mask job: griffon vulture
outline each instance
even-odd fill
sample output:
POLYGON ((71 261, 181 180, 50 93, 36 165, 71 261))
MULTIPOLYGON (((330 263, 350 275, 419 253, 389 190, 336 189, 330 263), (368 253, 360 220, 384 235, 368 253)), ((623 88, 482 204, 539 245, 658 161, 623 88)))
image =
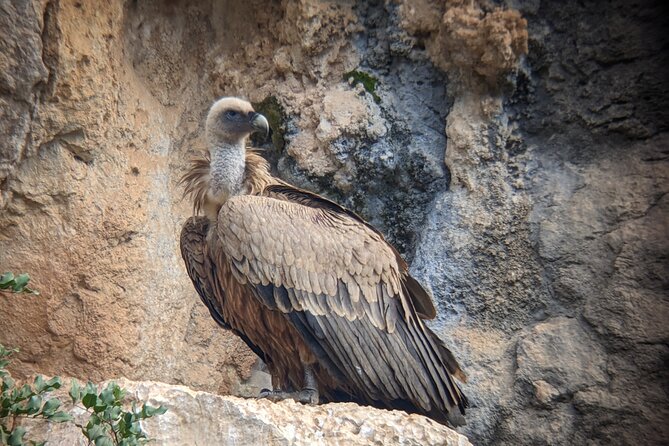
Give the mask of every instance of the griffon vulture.
POLYGON ((318 195, 296 188, 271 175, 264 159, 245 147, 251 132, 269 132, 268 121, 247 102, 237 98, 223 98, 214 103, 207 116, 205 129, 209 155, 194 160, 183 178, 185 193, 193 198, 195 215, 187 220, 181 234, 181 252, 194 287, 218 324, 236 333, 268 365, 274 390, 263 390, 260 396, 276 400, 291 398, 304 403, 347 401, 422 414, 441 422, 461 420, 468 402, 453 378, 466 379, 451 352, 423 322, 437 313, 429 295, 409 273, 407 264, 381 234, 354 213, 318 195))

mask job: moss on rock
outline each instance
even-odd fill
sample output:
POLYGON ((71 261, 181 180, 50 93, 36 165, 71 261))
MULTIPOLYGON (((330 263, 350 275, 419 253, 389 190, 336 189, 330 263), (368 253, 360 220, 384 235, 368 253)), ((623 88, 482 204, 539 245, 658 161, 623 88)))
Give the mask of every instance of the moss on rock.
POLYGON ((348 82, 352 85, 362 84, 364 89, 371 94, 375 101, 375 102, 379 103, 381 99, 376 92, 376 87, 378 83, 378 79, 365 72, 357 70, 353 70, 348 72, 344 74, 344 80, 348 82))

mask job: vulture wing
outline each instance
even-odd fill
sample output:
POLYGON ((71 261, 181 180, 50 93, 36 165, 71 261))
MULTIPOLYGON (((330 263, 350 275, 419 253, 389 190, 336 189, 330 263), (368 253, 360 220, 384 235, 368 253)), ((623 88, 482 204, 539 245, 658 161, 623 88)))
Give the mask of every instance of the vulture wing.
POLYGON ((405 275, 407 288, 410 290, 410 297, 419 316, 424 319, 433 319, 436 315, 436 310, 431 297, 414 278, 408 274, 408 266, 404 260, 394 247, 386 243, 381 233, 362 219, 356 214, 323 197, 313 193, 290 186, 284 183, 279 185, 273 185, 267 188, 266 192, 268 196, 295 202, 311 207, 322 208, 328 211, 348 217, 363 225, 381 238, 389 249, 394 253, 400 271, 405 275))
POLYGON ((181 253, 186 265, 188 274, 192 281, 202 301, 207 307, 212 317, 221 327, 231 330, 243 340, 252 351, 267 362, 269 360, 262 350, 252 342, 242 333, 232 328, 229 323, 225 321, 221 308, 225 298, 224 291, 218 287, 212 286, 216 277, 208 256, 205 250, 207 249, 206 239, 210 221, 205 217, 192 217, 187 220, 182 229, 180 240, 181 253))
POLYGON ((314 352, 331 370, 333 376, 345 376, 362 395, 357 396, 372 403, 384 402, 388 407, 401 408, 407 402, 419 411, 439 419, 457 406, 464 413, 466 399, 452 379, 452 375, 465 379, 453 356, 434 333, 422 323, 421 317, 433 317, 434 309, 429 296, 409 274, 405 263, 381 235, 354 214, 321 197, 284 185, 269 186, 261 196, 248 195, 232 197, 222 206, 217 227, 219 237, 235 278, 250 288, 255 296, 269 308, 283 312, 314 352))
POLYGON ((192 281, 201 300, 208 308, 213 319, 222 327, 226 329, 232 328, 224 319, 220 310, 219 302, 216 301, 214 291, 209 280, 207 260, 204 251, 209 222, 206 217, 192 217, 187 220, 182 229, 180 240, 181 253, 186 265, 188 274, 192 281))

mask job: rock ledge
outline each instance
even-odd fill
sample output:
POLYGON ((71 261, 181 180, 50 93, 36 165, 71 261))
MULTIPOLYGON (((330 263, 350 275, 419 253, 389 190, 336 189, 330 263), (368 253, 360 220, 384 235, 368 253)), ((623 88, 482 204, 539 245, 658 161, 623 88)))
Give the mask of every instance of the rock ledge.
MULTIPOLYGON (((117 383, 128 390, 128 399, 145 401, 153 405, 163 404, 169 411, 161 416, 147 420, 143 426, 148 435, 155 440, 154 445, 254 445, 337 445, 472 446, 466 437, 423 416, 409 415, 400 411, 388 411, 346 403, 307 406, 291 401, 276 403, 268 401, 216 395, 207 392, 195 391, 187 387, 147 381, 138 382, 121 379, 117 383)), ((85 445, 85 440, 72 424, 48 424, 35 422, 30 424, 29 435, 34 439, 46 440, 50 446, 62 446, 85 445)), ((83 410, 75 407, 69 410, 80 423, 88 417, 83 410)), ((68 397, 63 393, 61 400, 66 401, 68 397)))

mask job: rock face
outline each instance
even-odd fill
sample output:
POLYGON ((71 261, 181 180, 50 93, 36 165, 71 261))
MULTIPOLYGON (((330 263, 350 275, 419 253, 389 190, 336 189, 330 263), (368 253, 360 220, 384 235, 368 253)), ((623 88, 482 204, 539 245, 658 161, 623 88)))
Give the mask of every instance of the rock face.
POLYGON ((575 2, 431 0, 384 2, 310 0, 290 1, 110 1, 97 4, 72 0, 13 0, 0 4, 0 269, 30 272, 41 298, 0 295, 0 342, 22 349, 14 374, 64 374, 97 380, 117 376, 165 381, 220 393, 251 394, 257 385, 253 356, 237 339, 217 329, 191 288, 178 254, 177 233, 190 210, 176 183, 190 152, 203 148, 202 123, 209 104, 220 95, 245 95, 272 118, 276 133, 264 152, 282 178, 340 201, 370 221, 411 261, 413 274, 433 293, 440 311, 433 325, 460 360, 470 380, 463 387, 472 404, 463 432, 477 444, 660 444, 669 442, 667 387, 669 209, 667 16, 664 6, 649 2, 575 2))
MULTIPOLYGON (((472 446, 466 437, 427 418, 398 411, 379 410, 347 403, 307 406, 289 400, 274 404, 268 400, 245 399, 194 391, 184 386, 177 386, 154 382, 134 382, 123 379, 118 384, 128 391, 127 400, 148 403, 155 406, 162 405, 169 410, 164 414, 144 421, 142 426, 148 437, 152 439, 151 444, 169 446, 185 445, 200 446, 231 445, 239 446, 322 445, 349 445, 353 446, 382 445, 425 446, 472 446)), ((30 438, 46 441, 53 446, 84 446, 88 443, 78 428, 71 423, 53 424, 31 421, 28 430, 30 438)), ((78 424, 85 425, 90 414, 79 407, 68 408, 78 424)), ((66 401, 68 396, 60 399, 66 401)))

